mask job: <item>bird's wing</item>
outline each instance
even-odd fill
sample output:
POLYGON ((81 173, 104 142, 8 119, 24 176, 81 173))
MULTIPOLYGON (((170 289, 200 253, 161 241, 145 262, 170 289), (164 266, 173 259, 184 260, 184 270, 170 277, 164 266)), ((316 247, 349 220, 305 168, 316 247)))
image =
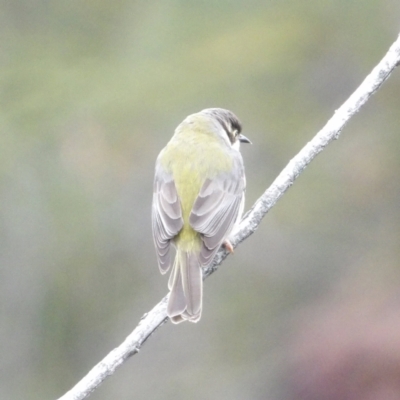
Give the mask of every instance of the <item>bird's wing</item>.
POLYGON ((245 185, 245 179, 243 166, 240 162, 237 167, 230 173, 223 173, 218 175, 212 179, 207 179, 203 185, 192 209, 189 221, 194 230, 201 233, 203 242, 200 254, 200 261, 202 265, 208 265, 223 242, 231 232, 235 223, 238 219, 242 210, 244 197, 245 185))
POLYGON ((171 239, 175 237, 183 227, 183 220, 180 202, 172 175, 168 173, 157 162, 154 183, 153 199, 152 208, 152 228, 154 241, 160 270, 163 274, 167 272, 170 267, 171 262, 170 257, 170 251, 171 239))

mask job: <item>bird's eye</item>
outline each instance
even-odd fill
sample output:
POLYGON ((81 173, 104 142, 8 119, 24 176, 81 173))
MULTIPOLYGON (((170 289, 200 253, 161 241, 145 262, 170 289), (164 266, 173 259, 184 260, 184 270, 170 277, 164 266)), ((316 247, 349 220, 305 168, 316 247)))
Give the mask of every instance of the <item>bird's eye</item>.
POLYGON ((239 131, 237 129, 233 129, 232 132, 232 136, 234 140, 236 140, 238 135, 239 135, 239 131))

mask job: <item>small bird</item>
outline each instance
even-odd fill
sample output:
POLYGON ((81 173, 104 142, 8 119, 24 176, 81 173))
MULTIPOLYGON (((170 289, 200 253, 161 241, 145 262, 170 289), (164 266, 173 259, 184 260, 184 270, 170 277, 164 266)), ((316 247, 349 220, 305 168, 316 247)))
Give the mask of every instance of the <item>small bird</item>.
POLYGON ((219 108, 209 108, 188 116, 176 129, 174 135, 159 155, 156 162, 152 210, 152 227, 159 268, 164 275, 171 267, 171 243, 176 248, 175 258, 168 284, 170 292, 166 313, 174 324, 184 321, 199 322, 202 310, 202 269, 210 264, 222 244, 231 253, 234 249, 227 238, 243 213, 246 184, 243 161, 240 151, 240 143, 252 143, 241 132, 241 123, 231 111, 219 108))

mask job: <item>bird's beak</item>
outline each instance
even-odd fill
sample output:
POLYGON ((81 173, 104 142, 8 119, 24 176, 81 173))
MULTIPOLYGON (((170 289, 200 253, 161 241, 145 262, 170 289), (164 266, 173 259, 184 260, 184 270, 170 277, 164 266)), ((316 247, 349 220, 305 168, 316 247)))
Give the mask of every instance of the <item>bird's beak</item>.
POLYGON ((252 143, 247 137, 242 134, 239 134, 238 138, 241 143, 247 143, 252 144, 252 143))

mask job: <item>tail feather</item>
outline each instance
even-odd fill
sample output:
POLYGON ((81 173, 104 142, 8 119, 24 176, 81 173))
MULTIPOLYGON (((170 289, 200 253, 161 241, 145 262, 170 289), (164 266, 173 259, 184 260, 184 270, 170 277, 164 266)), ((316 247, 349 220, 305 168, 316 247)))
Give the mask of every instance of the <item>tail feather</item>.
POLYGON ((179 262, 178 257, 176 257, 169 281, 168 285, 170 290, 170 295, 167 307, 167 313, 169 317, 179 315, 185 311, 186 307, 186 300, 183 287, 181 273, 181 267, 179 262))
POLYGON ((170 296, 167 308, 167 315, 171 318, 172 322, 177 323, 187 320, 192 322, 196 322, 201 318, 202 300, 202 269, 199 260, 198 255, 195 253, 177 251, 173 269, 169 281, 170 296))
POLYGON ((193 316, 197 315, 201 312, 202 300, 202 271, 197 254, 193 253, 186 253, 186 267, 181 269, 182 277, 183 287, 186 299, 186 314, 193 316))

